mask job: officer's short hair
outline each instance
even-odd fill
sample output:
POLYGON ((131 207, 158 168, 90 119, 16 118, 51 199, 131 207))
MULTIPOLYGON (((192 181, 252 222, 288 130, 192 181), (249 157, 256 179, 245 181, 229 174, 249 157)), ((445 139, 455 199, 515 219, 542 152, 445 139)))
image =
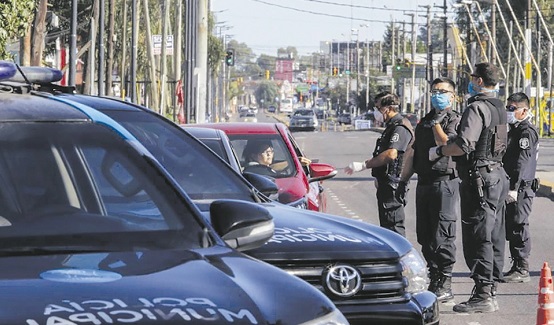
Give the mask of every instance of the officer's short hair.
POLYGON ((445 77, 438 77, 432 81, 430 86, 432 87, 437 84, 444 83, 448 83, 452 88, 454 90, 456 89, 456 85, 454 81, 452 79, 445 77))
POLYGON ((478 77, 482 79, 485 86, 489 87, 496 86, 498 82, 498 68, 494 65, 488 62, 483 62, 475 65, 475 69, 471 76, 478 77))
POLYGON ((391 92, 387 91, 383 91, 379 93, 375 96, 374 102, 376 103, 384 97, 391 94, 391 92))
POLYGON ((381 98, 380 106, 382 107, 386 107, 389 106, 395 111, 399 111, 399 107, 400 103, 398 96, 397 96, 393 94, 388 94, 381 98))
POLYGON ((524 102, 528 107, 529 105, 529 99, 527 95, 525 93, 521 92, 518 92, 511 94, 507 99, 508 102, 520 103, 524 102))

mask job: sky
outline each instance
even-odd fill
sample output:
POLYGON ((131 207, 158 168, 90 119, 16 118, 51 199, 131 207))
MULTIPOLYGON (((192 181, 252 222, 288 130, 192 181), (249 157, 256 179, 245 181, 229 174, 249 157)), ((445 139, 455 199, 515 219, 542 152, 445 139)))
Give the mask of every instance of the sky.
MULTIPOLYGON (((432 15, 440 13, 442 9, 434 6, 442 6, 444 0, 210 0, 211 10, 214 14, 218 23, 215 28, 218 35, 227 34, 227 40, 232 39, 248 45, 256 55, 265 54, 276 56, 278 48, 290 46, 295 46, 300 56, 320 51, 320 42, 329 41, 363 41, 377 41, 382 40, 387 26, 393 19, 397 22, 411 22, 412 17, 407 14, 416 14, 416 23, 423 25, 427 22, 425 16, 427 9, 420 6, 430 5, 432 15)), ((411 26, 407 23, 405 28, 411 30, 411 26)), ((447 6, 453 1, 449 0, 447 6)))

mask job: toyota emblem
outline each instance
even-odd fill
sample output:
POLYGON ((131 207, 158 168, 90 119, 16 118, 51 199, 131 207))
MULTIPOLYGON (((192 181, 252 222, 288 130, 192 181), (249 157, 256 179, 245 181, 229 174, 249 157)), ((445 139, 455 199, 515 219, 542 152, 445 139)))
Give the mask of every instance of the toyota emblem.
POLYGON ((358 271, 353 267, 346 265, 335 265, 337 266, 330 267, 324 275, 326 288, 332 293, 340 297, 349 297, 353 296, 358 293, 360 289, 362 284, 361 277, 358 271))

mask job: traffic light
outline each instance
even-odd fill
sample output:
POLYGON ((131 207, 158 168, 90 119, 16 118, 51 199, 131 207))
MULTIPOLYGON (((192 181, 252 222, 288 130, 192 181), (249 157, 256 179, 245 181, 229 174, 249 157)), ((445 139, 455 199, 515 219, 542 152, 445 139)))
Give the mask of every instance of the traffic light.
POLYGON ((338 69, 337 67, 333 67, 332 75, 335 76, 339 75, 338 74, 338 69))
POLYGON ((401 70, 402 66, 402 60, 400 59, 396 59, 395 71, 396 70, 398 71, 401 70))
POLYGON ((265 79, 269 80, 270 78, 270 71, 269 70, 265 70, 265 79))
POLYGON ((227 49, 226 52, 225 62, 227 66, 234 66, 235 62, 235 53, 234 49, 227 49))

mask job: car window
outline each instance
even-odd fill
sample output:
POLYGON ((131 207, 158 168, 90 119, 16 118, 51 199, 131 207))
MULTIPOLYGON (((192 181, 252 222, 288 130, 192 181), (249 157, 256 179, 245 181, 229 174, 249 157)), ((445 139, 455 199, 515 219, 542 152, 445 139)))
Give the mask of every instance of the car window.
POLYGON ((299 110, 294 113, 294 116, 301 116, 305 117, 314 116, 314 111, 308 110, 299 110))
POLYGON ((275 178, 283 178, 292 176, 295 172, 295 166, 293 163, 292 157, 285 142, 279 135, 261 134, 249 134, 247 135, 227 134, 235 151, 240 160, 240 164, 244 172, 250 171, 267 176, 271 176, 275 178), (267 172, 262 171, 264 170, 248 168, 249 163, 248 154, 245 149, 250 141, 260 141, 260 140, 270 142, 273 149, 273 159, 270 166, 272 169, 267 172))
POLYGON ((64 238, 63 245, 79 244, 93 247, 109 245, 110 241, 98 239, 116 234, 118 238, 127 240, 129 245, 151 246, 153 242, 145 242, 148 233, 158 234, 164 242, 176 235, 168 236, 167 231, 180 231, 179 241, 187 240, 194 247, 200 247, 199 239, 203 229, 177 191, 166 183, 157 181, 163 177, 152 165, 131 146, 107 128, 93 124, 59 123, 4 123, 0 131, 0 202, 7 203, 0 206, 0 217, 5 221, 0 228, 0 240, 4 245, 5 238, 18 239, 5 245, 25 242, 27 246, 33 242, 32 238, 39 242, 41 247, 48 246, 49 239, 64 238), (185 228, 187 235, 182 235, 185 228))
POLYGON ((175 124, 156 115, 140 111, 132 112, 110 111, 106 110, 105 113, 121 124, 140 141, 175 179, 178 183, 193 200, 236 199, 253 201, 252 194, 246 183, 240 177, 236 175, 230 167, 195 139, 175 124))

